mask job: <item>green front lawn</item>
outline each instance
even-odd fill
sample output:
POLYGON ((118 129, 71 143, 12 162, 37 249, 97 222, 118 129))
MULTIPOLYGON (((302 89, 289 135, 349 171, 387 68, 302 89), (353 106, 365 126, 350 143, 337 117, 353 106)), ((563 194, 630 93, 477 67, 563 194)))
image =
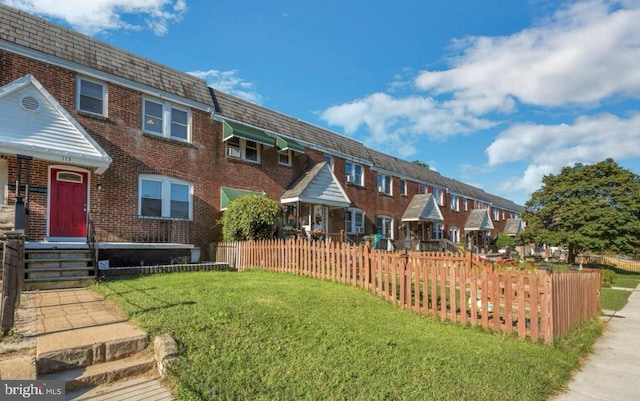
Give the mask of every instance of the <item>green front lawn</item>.
POLYGON ((562 389, 601 331, 602 326, 598 319, 590 321, 553 346, 532 343, 510 336, 490 334, 476 328, 463 327, 403 310, 358 288, 305 277, 254 270, 241 272, 204 272, 164 274, 129 280, 110 281, 96 285, 95 289, 118 304, 127 314, 150 334, 169 333, 178 341, 180 354, 170 379, 181 400, 535 400, 545 400, 562 389))
MULTIPOLYGON (((632 291, 609 288, 601 288, 601 304, 603 310, 608 310, 619 311, 625 306, 632 291)), ((615 276, 612 282, 612 287, 628 288, 631 289, 636 288, 640 283, 640 272, 631 272, 622 270, 611 266, 601 265, 589 265, 589 267, 606 268, 615 272, 615 276)))

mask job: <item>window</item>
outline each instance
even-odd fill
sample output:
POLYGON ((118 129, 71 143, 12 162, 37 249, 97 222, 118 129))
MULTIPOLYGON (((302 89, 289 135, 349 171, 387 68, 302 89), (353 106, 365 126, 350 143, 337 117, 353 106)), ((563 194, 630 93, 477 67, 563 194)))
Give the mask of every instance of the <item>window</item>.
MULTIPOLYGON (((226 153, 227 157, 240 159, 256 163, 260 163, 260 151, 259 153, 260 146, 257 142, 237 137, 232 137, 226 141, 226 153)), ((277 156, 280 163, 280 151, 277 156)), ((291 163, 291 159, 289 158, 289 166, 291 163)))
POLYGON ((451 226, 449 230, 449 240, 456 244, 460 242, 460 232, 458 227, 454 226, 451 226))
POLYGON ((433 188, 432 192, 439 206, 443 206, 444 198, 444 192, 442 189, 438 188, 433 188))
POLYGON ((281 165, 287 166, 291 166, 292 164, 292 151, 290 150, 279 150, 278 153, 278 163, 281 165))
POLYGON ((362 180, 363 169, 362 165, 357 164, 349 162, 345 162, 345 170, 346 182, 351 183, 355 185, 363 186, 363 178, 362 180))
POLYGON ((468 200, 469 199, 465 198, 463 200, 463 208, 465 212, 468 211, 468 200))
POLYGON ((401 196, 407 196, 407 189, 406 180, 402 180, 402 178, 399 182, 399 191, 401 196))
POLYGON ((333 172, 334 166, 334 159, 332 156, 328 155, 323 155, 323 161, 327 162, 327 163, 330 167, 333 172))
POLYGON ((364 233, 365 224, 364 221, 364 212, 359 209, 347 209, 345 216, 345 232, 349 234, 360 234, 364 233))
POLYGON ((420 194, 424 194, 428 192, 428 187, 424 184, 420 183, 418 187, 418 193, 420 194))
POLYGON ((377 179, 378 192, 383 193, 387 195, 391 195, 392 193, 392 177, 386 175, 378 174, 377 179))
POLYGON ((167 102, 161 102, 148 99, 144 99, 143 104, 143 130, 145 132, 183 141, 189 141, 189 126, 190 114, 188 110, 181 109, 174 106, 167 102))
POLYGON ((168 177, 160 176, 141 176, 139 180, 139 216, 144 217, 151 217, 181 219, 192 219, 192 184, 168 177))
POLYGON ((77 110, 103 116, 106 116, 106 94, 107 96, 106 88, 106 84, 82 78, 78 78, 77 83, 77 97, 76 102, 77 106, 77 110))
POLYGON ((450 209, 453 211, 459 211, 459 197, 456 195, 450 195, 450 209))
POLYGON ((393 231, 393 218, 386 216, 376 216, 376 233, 381 235, 385 238, 389 238, 393 239, 395 237, 393 231))
POLYGON ((433 229, 433 239, 434 239, 438 240, 443 239, 444 231, 444 225, 440 223, 435 223, 432 225, 433 229))
POLYGON ((499 219, 500 221, 500 213, 498 209, 494 208, 493 211, 493 216, 494 220, 498 221, 499 219))

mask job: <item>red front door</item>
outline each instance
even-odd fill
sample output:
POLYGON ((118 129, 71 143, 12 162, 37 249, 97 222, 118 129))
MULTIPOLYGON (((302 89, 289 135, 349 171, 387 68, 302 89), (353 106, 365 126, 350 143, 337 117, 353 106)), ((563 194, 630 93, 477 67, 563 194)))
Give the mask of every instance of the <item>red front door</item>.
POLYGON ((50 199, 50 212, 49 237, 77 238, 86 237, 87 215, 87 194, 88 186, 87 182, 88 176, 86 172, 56 169, 52 167, 51 172, 50 199))

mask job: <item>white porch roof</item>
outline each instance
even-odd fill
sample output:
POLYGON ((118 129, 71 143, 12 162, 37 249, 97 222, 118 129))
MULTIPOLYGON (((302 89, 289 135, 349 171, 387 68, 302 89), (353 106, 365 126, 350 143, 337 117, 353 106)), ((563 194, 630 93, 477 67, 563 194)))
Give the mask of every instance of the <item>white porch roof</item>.
POLYGON ((94 169, 98 174, 102 174, 112 162, 111 158, 85 130, 55 99, 33 76, 29 74, 9 84, 0 88, 0 153, 25 155, 38 159, 82 166, 94 169))

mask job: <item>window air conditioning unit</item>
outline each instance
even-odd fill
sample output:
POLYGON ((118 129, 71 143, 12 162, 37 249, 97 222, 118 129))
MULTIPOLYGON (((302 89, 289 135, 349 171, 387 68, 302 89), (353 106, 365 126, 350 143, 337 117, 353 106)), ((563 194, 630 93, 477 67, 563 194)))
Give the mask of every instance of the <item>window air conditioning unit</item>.
POLYGON ((346 181, 347 183, 351 183, 352 181, 352 176, 348 175, 346 177, 346 181))
POLYGON ((240 149, 231 147, 228 147, 227 150, 227 155, 230 157, 239 158, 241 157, 241 153, 240 149))
POLYGON ((357 227, 356 228, 356 233, 361 234, 364 232, 364 228, 363 226, 359 226, 357 227))

